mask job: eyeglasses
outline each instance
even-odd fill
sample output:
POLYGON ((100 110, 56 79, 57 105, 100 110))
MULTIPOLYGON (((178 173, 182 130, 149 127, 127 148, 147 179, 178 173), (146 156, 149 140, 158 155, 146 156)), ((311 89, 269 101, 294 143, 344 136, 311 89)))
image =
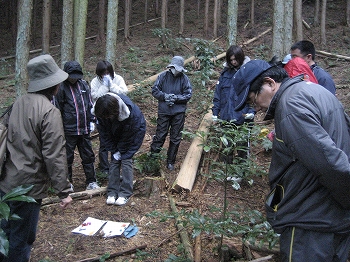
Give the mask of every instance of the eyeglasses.
POLYGON ((252 101, 250 97, 248 102, 247 100, 247 104, 251 106, 251 107, 255 107, 256 105, 256 101, 258 94, 259 96, 260 91, 257 91, 255 94, 254 98, 252 101))

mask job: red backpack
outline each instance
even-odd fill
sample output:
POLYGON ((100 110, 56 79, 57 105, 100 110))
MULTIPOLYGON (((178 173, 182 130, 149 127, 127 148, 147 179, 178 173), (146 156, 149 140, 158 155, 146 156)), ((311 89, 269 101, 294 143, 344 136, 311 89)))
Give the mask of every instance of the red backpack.
POLYGON ((291 78, 301 74, 304 74, 304 80, 306 81, 310 81, 314 83, 318 84, 318 82, 314 74, 309 66, 302 58, 298 57, 292 59, 285 64, 284 68, 288 74, 291 78))

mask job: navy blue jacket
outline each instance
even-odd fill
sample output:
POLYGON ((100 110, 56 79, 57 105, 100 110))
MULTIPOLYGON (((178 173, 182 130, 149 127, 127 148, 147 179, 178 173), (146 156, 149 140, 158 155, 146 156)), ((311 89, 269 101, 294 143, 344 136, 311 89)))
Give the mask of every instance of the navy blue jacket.
POLYGON ((318 83, 319 84, 324 87, 328 90, 333 94, 335 95, 336 89, 335 83, 329 73, 327 72, 316 64, 315 64, 311 66, 311 68, 317 79, 318 83))
POLYGON ((232 79, 237 70, 234 68, 225 67, 221 74, 217 83, 214 95, 212 111, 213 115, 218 117, 219 119, 227 121, 233 121, 237 125, 242 125, 245 121, 244 115, 248 113, 254 113, 255 115, 255 110, 247 105, 240 111, 235 111, 234 109, 233 102, 236 95, 233 87, 232 86, 232 79))
POLYGON ((186 75, 182 73, 176 77, 169 71, 165 71, 159 75, 152 89, 152 95, 159 101, 158 106, 158 114, 167 115, 173 115, 185 112, 187 107, 187 103, 190 99, 192 95, 192 88, 189 79, 186 75), (164 96, 166 94, 174 94, 177 96, 177 100, 175 101, 173 106, 168 106, 165 101, 164 96))
POLYGON ((73 85, 67 80, 62 83, 61 84, 58 92, 54 99, 54 103, 61 112, 64 127, 65 135, 82 135, 90 133, 90 122, 93 122, 95 118, 91 113, 92 101, 90 93, 90 89, 88 83, 84 80, 80 79, 73 85))
POLYGON ((145 135, 146 129, 146 124, 145 119, 141 111, 138 106, 133 103, 130 98, 125 95, 119 94, 120 95, 112 94, 115 96, 119 96, 121 99, 129 109, 130 113, 129 117, 122 121, 120 121, 117 119, 102 119, 98 118, 100 139, 102 139, 107 146, 107 150, 112 152, 113 154, 119 151, 121 155, 121 160, 131 159, 133 156, 141 146, 145 135))

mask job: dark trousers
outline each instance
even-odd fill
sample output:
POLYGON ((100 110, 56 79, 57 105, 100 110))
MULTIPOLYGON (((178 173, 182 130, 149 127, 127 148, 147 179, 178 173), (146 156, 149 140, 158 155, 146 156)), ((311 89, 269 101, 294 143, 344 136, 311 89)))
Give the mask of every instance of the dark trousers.
POLYGON ((280 240, 281 262, 309 262, 313 261, 322 262, 346 262, 348 256, 350 245, 350 234, 344 234, 328 233, 306 230, 294 227, 288 227, 280 236, 280 240))
POLYGON ((90 135, 66 135, 66 147, 68 167, 69 179, 72 183, 72 166, 74 158, 74 151, 77 146, 79 154, 82 160, 82 164, 84 171, 86 179, 86 185, 92 182, 96 182, 95 171, 94 166, 95 156, 92 147, 91 142, 90 135))
POLYGON ((124 197, 128 198, 132 195, 133 191, 133 159, 117 160, 113 158, 110 165, 110 169, 108 179, 107 196, 124 197))
POLYGON ((156 133, 153 139, 151 146, 151 152, 158 153, 160 152, 163 145, 166 139, 168 133, 170 130, 170 141, 167 153, 167 164, 175 164, 176 157, 181 140, 182 136, 181 132, 184 127, 185 117, 185 113, 180 113, 175 115, 158 115, 156 133))
MULTIPOLYGON (((7 221, 4 219, 1 220, 1 227, 4 231, 9 241, 9 252, 7 257, 3 257, 1 261, 1 255, 0 257, 0 261, 7 262, 25 262, 29 261, 32 244, 34 243, 36 236, 37 225, 39 220, 39 216, 41 204, 41 200, 37 200, 37 203, 30 203, 19 201, 15 201, 7 202, 10 208, 11 214, 16 214, 22 219, 16 220, 9 220, 7 221)), ((0 192, 2 197, 5 193, 0 192)))
MULTIPOLYGON (((107 145, 105 141, 100 137, 99 154, 99 166, 100 172, 109 174, 109 169, 110 165, 109 158, 110 153, 107 149, 107 145)), ((100 130, 100 126, 101 125, 97 124, 97 129, 99 133, 101 133, 100 130)), ((112 160, 112 155, 111 158, 112 160)))

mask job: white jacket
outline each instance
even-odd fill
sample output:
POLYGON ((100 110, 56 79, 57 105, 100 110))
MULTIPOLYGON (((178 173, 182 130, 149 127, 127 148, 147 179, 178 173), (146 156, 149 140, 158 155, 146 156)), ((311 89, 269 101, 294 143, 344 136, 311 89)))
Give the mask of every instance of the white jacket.
POLYGON ((91 82, 91 95, 93 103, 95 103, 98 98, 108 93, 109 92, 117 94, 126 94, 128 90, 124 80, 120 75, 114 74, 114 78, 113 79, 110 87, 106 86, 98 77, 93 78, 91 82))

